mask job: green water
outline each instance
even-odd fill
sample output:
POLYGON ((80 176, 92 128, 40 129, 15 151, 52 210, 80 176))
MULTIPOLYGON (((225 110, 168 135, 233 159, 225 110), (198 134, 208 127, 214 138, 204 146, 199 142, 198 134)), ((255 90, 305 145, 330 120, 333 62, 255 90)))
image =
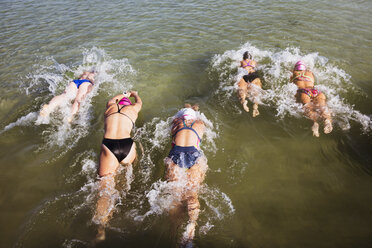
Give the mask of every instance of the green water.
POLYGON ((372 162, 371 148, 372 58, 372 1, 252 1, 158 1, 89 1, 0 1, 0 130, 0 164, 3 173, 0 178, 0 247, 89 247, 97 231, 92 219, 94 213, 96 170, 103 131, 103 114, 108 98, 126 89, 137 89, 144 103, 137 123, 138 139, 145 148, 134 168, 131 189, 123 192, 107 233, 107 240, 97 247, 175 247, 184 227, 172 230, 167 213, 145 215, 155 208, 146 194, 164 177, 164 160, 170 150, 170 138, 165 122, 186 102, 199 103, 201 111, 213 125, 201 146, 207 156, 209 168, 200 198, 201 210, 194 245, 198 247, 371 247, 372 239, 372 162), (311 122, 302 117, 293 107, 285 102, 292 95, 286 93, 290 68, 298 58, 304 58, 314 72, 334 114, 334 132, 314 138, 311 133, 311 122), (100 72, 94 91, 88 98, 74 124, 70 128, 62 122, 63 113, 57 112, 47 124, 39 123, 36 116, 42 105, 61 92, 69 80, 94 65, 100 72), (239 60, 246 49, 250 50, 260 65, 268 98, 260 108, 261 115, 255 118, 242 111, 233 88, 239 60))

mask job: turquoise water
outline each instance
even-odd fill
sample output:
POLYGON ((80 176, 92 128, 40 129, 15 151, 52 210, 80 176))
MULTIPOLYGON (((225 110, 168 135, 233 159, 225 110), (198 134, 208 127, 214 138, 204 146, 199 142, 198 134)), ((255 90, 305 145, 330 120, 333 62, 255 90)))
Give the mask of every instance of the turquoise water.
POLYGON ((103 130, 103 114, 107 100, 121 91, 131 89, 138 91, 144 103, 137 123, 136 138, 145 148, 132 172, 124 170, 119 174, 118 182, 119 201, 107 232, 107 239, 97 247, 176 247, 185 226, 173 229, 163 206, 166 196, 163 191, 164 159, 170 150, 169 119, 185 102, 198 103, 208 125, 208 131, 202 145, 210 166, 200 195, 201 209, 194 245, 198 247, 371 247, 372 228, 371 131, 372 79, 370 59, 372 55, 372 1, 263 1, 246 2, 230 1, 158 1, 114 1, 110 2, 92 1, 88 4, 81 1, 1 1, 0 6, 0 164, 3 172, 0 182, 0 199, 1 247, 89 247, 96 234, 96 227, 92 221, 96 199, 96 171, 103 130), (305 119, 292 96, 295 90, 288 80, 293 64, 302 58, 315 73, 318 87, 325 92, 334 115, 334 131, 330 134, 312 138, 310 121, 305 119), (78 117, 70 128, 64 121, 69 102, 48 119, 37 118, 40 108, 54 96, 61 93, 68 81, 94 66, 99 72, 94 89, 83 104, 78 117), (237 99, 234 85, 241 75, 237 67, 244 50, 249 50, 258 62, 262 73, 264 94, 259 116, 255 118, 243 111, 237 99))

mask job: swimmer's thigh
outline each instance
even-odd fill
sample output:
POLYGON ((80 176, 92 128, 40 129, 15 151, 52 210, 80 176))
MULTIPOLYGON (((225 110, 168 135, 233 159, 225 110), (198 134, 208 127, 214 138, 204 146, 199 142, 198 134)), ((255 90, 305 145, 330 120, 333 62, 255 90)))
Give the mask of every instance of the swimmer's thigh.
POLYGON ((303 104, 306 104, 311 102, 311 99, 307 94, 303 93, 299 93, 299 91, 296 95, 296 99, 298 103, 299 102, 303 104))
POLYGON ((105 176, 111 174, 115 174, 119 164, 116 157, 115 156, 106 146, 102 144, 101 147, 100 160, 98 172, 99 176, 105 176))
POLYGON ((136 146, 135 142, 133 142, 130 150, 128 154, 120 163, 123 164, 132 164, 136 157, 136 146))
POLYGON ((314 99, 314 103, 319 105, 324 106, 326 103, 326 95, 325 97, 324 93, 319 93, 317 97, 314 99))

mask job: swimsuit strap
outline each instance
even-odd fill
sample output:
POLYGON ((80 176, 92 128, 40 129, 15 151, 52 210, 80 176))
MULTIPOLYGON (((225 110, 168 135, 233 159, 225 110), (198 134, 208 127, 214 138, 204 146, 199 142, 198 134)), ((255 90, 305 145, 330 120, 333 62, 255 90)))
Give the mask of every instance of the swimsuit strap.
POLYGON ((76 82, 82 83, 87 82, 92 83, 90 80, 86 79, 76 79, 72 81, 78 81, 76 82))
POLYGON ((255 68, 255 66, 251 64, 251 60, 250 59, 247 63, 246 60, 242 61, 246 63, 244 66, 241 67, 244 68, 248 66, 254 68, 255 68))
MULTIPOLYGON (((309 79, 311 82, 314 82, 312 78, 310 76, 306 76, 304 71, 303 73, 302 71, 302 74, 300 71, 299 75, 298 75, 291 80, 293 81, 302 77, 305 78, 309 79)), ((309 80, 305 80, 303 81, 307 81, 309 80)))
POLYGON ((121 113, 121 110, 128 105, 124 105, 120 108, 118 103, 116 102, 118 109, 118 111, 110 114, 106 116, 106 118, 114 114, 120 114, 126 116, 132 123, 133 127, 135 127, 135 123, 133 121, 129 116, 124 113, 121 113))
POLYGON ((184 126, 176 131, 172 136, 173 137, 175 137, 177 133, 181 131, 182 130, 190 130, 194 132, 197 135, 198 141, 199 144, 201 141, 201 139, 197 132, 191 127, 194 125, 195 121, 189 126, 186 125, 185 120, 183 120, 183 122, 184 126))
POLYGON ((302 88, 297 90, 301 93, 303 93, 307 95, 311 98, 317 97, 321 92, 315 88, 302 88))

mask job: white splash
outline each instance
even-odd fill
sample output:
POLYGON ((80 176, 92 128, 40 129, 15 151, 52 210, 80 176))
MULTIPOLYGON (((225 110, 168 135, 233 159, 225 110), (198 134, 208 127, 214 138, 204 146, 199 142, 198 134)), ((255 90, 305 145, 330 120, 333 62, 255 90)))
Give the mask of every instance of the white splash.
POLYGON ((54 58, 49 57, 42 61, 36 67, 33 74, 28 76, 23 88, 26 94, 33 96, 42 101, 41 107, 49 101, 51 97, 62 93, 69 82, 76 78, 84 72, 94 70, 98 72, 96 76, 93 89, 82 102, 78 113, 70 126, 67 120, 70 115, 70 111, 75 94, 71 93, 67 96, 70 100, 57 107, 55 111, 46 117, 40 116, 35 112, 31 112, 14 122, 7 125, 2 132, 7 131, 16 126, 35 125, 47 125, 42 133, 45 144, 38 149, 42 150, 57 146, 63 148, 58 155, 62 155, 74 147, 81 138, 88 135, 91 121, 93 119, 92 100, 99 93, 103 92, 111 96, 118 94, 125 90, 130 90, 132 86, 131 82, 136 72, 131 66, 126 58, 120 59, 113 59, 102 49, 94 47, 90 49, 84 49, 82 53, 82 64, 78 66, 68 66, 63 64, 59 64, 54 58), (45 95, 46 90, 51 94, 45 95), (46 97, 39 97, 43 93, 46 97))
POLYGON ((15 122, 11 123, 4 127, 4 128, 0 133, 0 134, 17 126, 24 126, 32 124, 37 118, 38 114, 39 113, 34 112, 30 112, 32 113, 29 113, 25 116, 23 116, 16 120, 15 122))
POLYGON ((343 130, 350 129, 352 120, 362 125, 363 132, 367 132, 372 130, 372 124, 371 117, 363 114, 353 108, 341 95, 350 94, 360 94, 352 83, 351 76, 324 57, 317 53, 303 54, 299 48, 288 48, 278 51, 271 51, 261 50, 247 42, 237 50, 231 50, 227 51, 221 55, 215 55, 212 60, 211 64, 212 68, 211 73, 217 72, 220 84, 215 95, 223 94, 224 98, 229 97, 237 97, 233 94, 237 88, 237 83, 246 72, 239 68, 243 53, 248 50, 258 63, 258 70, 263 71, 263 87, 261 103, 276 108, 278 118, 284 118, 287 114, 298 117, 303 116, 302 105, 296 102, 294 98, 297 89, 295 85, 289 82, 293 66, 298 60, 302 60, 313 71, 316 78, 316 87, 325 93, 328 105, 332 113, 334 122, 343 130))

